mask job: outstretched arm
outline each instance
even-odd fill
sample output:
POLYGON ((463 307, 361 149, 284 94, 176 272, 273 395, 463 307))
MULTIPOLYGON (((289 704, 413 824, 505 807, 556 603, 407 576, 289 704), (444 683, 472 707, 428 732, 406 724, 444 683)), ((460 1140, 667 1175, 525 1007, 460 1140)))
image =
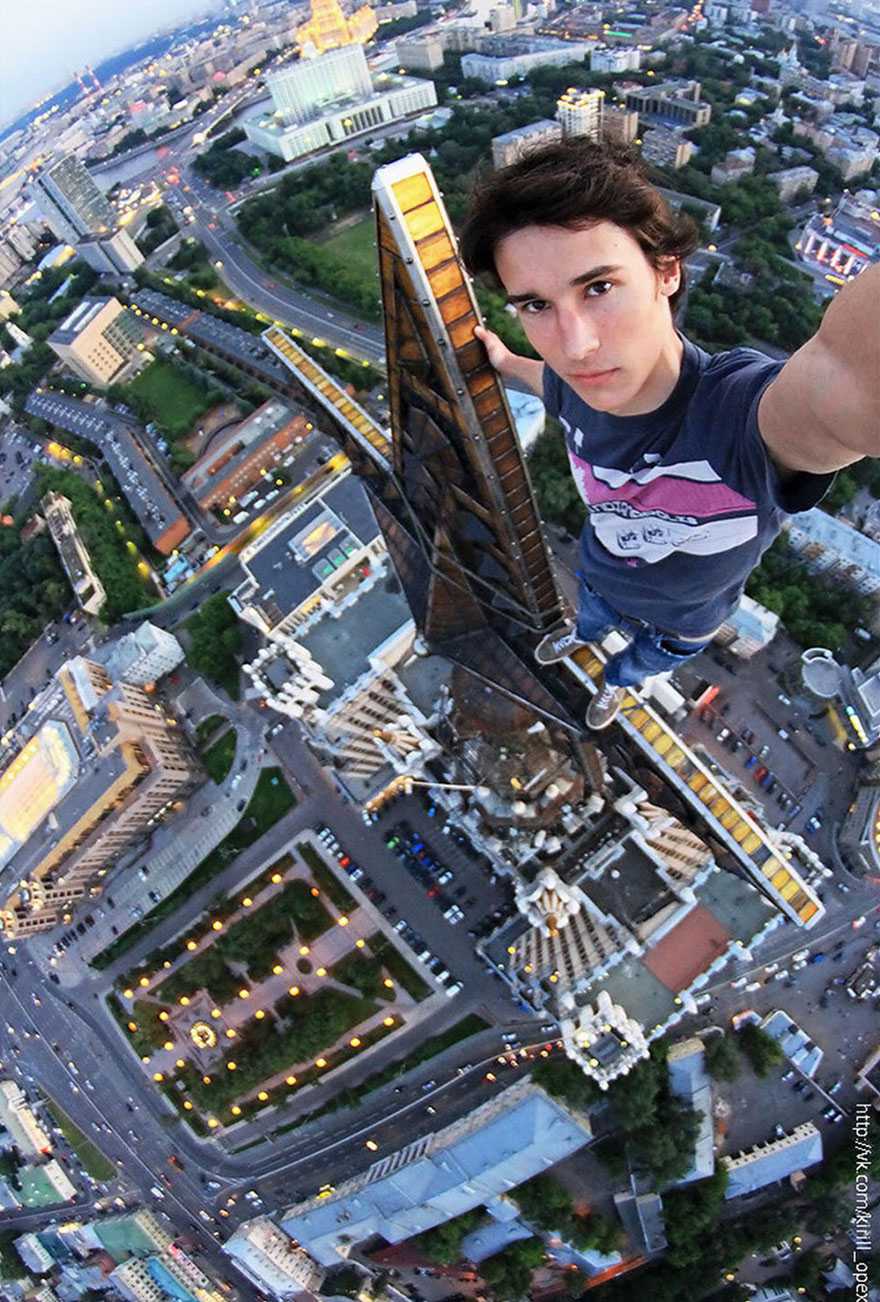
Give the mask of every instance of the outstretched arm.
POLYGON ((784 471, 828 472, 838 470, 866 456, 880 457, 880 266, 873 266, 844 287, 830 305, 816 334, 793 355, 761 398, 758 413, 759 431, 775 462, 784 471))

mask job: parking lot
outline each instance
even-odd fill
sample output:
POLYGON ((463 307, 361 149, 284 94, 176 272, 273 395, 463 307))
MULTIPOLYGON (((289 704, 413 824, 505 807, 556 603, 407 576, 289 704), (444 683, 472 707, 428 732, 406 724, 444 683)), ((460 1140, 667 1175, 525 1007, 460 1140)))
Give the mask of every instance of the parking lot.
POLYGON ((686 740, 700 747, 764 808, 768 825, 802 832, 811 846, 832 868, 835 862, 831 837, 832 826, 841 820, 854 792, 860 757, 835 745, 820 704, 789 686, 794 676, 789 668, 799 655, 798 649, 779 638, 769 647, 743 663, 713 649, 694 660, 678 675, 682 688, 691 695, 701 679, 720 689, 708 707, 692 713, 681 729, 686 740))
POLYGON ((41 457, 40 449, 35 446, 34 440, 17 427, 11 425, 4 434, 0 446, 0 502, 5 503, 24 494, 31 481, 34 466, 41 457))
POLYGON ((471 847, 462 833, 456 840, 452 827, 446 834, 445 812, 428 798, 402 797, 382 812, 368 848, 351 846, 333 827, 322 833, 325 843, 333 849, 332 837, 339 848, 333 852, 349 861, 342 865, 394 927, 414 956, 417 968, 421 962, 448 992, 465 986, 470 990, 480 987, 506 1006, 508 1017, 513 1006, 506 986, 474 955, 474 939, 510 906, 510 888, 506 880, 498 880, 487 861, 471 847), (358 860, 363 856, 370 865, 368 873, 358 860))

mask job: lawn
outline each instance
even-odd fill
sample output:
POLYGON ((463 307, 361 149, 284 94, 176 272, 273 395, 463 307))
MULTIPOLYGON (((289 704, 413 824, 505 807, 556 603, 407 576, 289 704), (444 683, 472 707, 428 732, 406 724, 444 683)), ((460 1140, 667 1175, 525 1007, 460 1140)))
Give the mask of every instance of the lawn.
POLYGON ((227 725, 229 721, 225 716, 217 714, 213 714, 200 722, 196 729, 196 739, 199 747, 204 746, 214 734, 218 732, 221 727, 227 725))
POLYGON ((357 906, 355 899, 309 843, 301 842, 296 847, 298 853, 309 868, 311 874, 316 884, 328 897, 335 906, 346 913, 354 910, 357 906))
POLYGON ((206 393, 169 362, 156 360, 128 386, 128 391, 142 402, 149 409, 152 419, 165 430, 172 439, 181 438, 190 432, 198 419, 210 407, 211 402, 206 393))
POLYGON ((47 1095, 47 1106, 59 1127, 87 1173, 99 1181, 108 1181, 116 1175, 116 1168, 90 1140, 82 1132, 54 1099, 47 1095))
POLYGON ((237 736, 235 729, 231 728, 208 749, 202 752, 201 758, 205 768, 213 781, 219 785, 228 774, 232 766, 235 756, 237 736))
POLYGON ((357 273, 374 288, 378 289, 378 264, 375 237, 375 219, 371 213, 366 215, 358 222, 341 230, 320 242, 322 246, 332 252, 345 262, 351 271, 357 273))

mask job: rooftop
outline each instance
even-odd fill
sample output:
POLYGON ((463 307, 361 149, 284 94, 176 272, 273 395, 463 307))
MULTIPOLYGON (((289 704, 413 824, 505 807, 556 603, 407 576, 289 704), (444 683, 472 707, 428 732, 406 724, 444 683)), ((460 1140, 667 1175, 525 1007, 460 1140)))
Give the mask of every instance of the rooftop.
POLYGON ((587 1143, 590 1135, 586 1118, 578 1119, 526 1079, 512 1086, 464 1118, 374 1164, 364 1175, 349 1181, 334 1196, 293 1206, 283 1217, 283 1226, 321 1265, 337 1264, 340 1248, 378 1234, 390 1243, 397 1243, 474 1208, 543 1171, 587 1143))
POLYGON ((793 1132, 782 1139, 758 1146, 735 1157, 722 1157, 721 1161, 728 1167, 729 1181, 725 1197, 729 1199, 752 1193, 821 1161, 823 1156, 822 1137, 815 1125, 810 1121, 795 1128, 793 1132))
POLYGON ((379 532, 365 489, 353 475, 336 479, 316 498, 289 520, 285 527, 269 535, 265 544, 242 560, 242 567, 258 586, 262 601, 271 593, 273 602, 283 616, 297 609, 325 583, 353 552, 359 550, 375 538, 379 532))

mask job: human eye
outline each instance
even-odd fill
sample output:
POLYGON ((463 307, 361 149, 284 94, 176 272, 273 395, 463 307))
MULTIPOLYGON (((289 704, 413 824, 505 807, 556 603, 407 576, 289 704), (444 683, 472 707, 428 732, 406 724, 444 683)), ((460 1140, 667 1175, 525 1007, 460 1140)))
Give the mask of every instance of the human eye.
POLYGON ((520 311, 525 315, 537 315, 541 313, 547 305, 545 301, 536 299, 519 305, 520 311))
POLYGON ((594 282, 587 287, 585 292, 588 297, 601 297, 608 293, 613 286, 612 282, 605 280, 594 282), (592 291, 596 291, 595 295, 592 291))

